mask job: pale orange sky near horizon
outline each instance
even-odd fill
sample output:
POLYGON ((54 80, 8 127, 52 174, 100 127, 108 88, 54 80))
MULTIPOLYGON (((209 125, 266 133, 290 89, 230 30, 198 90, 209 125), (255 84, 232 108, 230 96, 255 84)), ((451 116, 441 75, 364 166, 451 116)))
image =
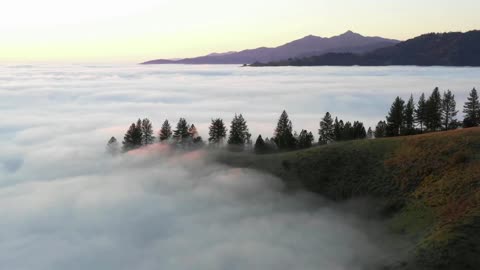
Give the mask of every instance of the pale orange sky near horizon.
POLYGON ((200 1, 186 0, 169 1, 161 0, 114 1, 110 0, 88 0, 78 1, 56 0, 17 0, 2 4, 0 11, 0 62, 137 62, 159 58, 174 58, 198 56, 214 52, 235 51, 263 46, 277 46, 310 34, 328 37, 350 30, 369 36, 379 36, 403 40, 430 32, 466 31, 480 29, 480 19, 477 14, 480 9, 480 1, 458 0, 453 4, 448 0, 363 1, 345 0, 341 1, 307 0, 287 1, 283 0, 243 1, 209 0, 200 1))

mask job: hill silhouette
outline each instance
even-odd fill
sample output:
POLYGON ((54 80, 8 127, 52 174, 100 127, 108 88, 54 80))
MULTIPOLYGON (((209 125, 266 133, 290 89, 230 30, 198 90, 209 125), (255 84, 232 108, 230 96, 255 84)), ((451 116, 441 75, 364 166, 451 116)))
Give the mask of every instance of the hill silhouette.
POLYGON ((271 48, 263 47, 236 52, 218 53, 212 53, 205 56, 175 60, 158 59, 145 62, 142 64, 247 64, 259 61, 264 62, 284 60, 293 57, 302 57, 327 53, 330 52, 339 52, 362 53, 389 46, 397 43, 400 41, 378 37, 366 37, 348 30, 346 33, 329 38, 320 37, 311 35, 293 41, 280 46, 271 48))
POLYGON ((441 33, 433 33, 427 34, 387 47, 378 49, 364 54, 354 53, 328 53, 315 56, 291 58, 286 60, 264 63, 256 62, 251 66, 324 66, 328 65, 335 66, 350 66, 354 65, 365 66, 411 65, 422 66, 480 66, 480 31, 477 30, 464 33, 459 32, 441 33))

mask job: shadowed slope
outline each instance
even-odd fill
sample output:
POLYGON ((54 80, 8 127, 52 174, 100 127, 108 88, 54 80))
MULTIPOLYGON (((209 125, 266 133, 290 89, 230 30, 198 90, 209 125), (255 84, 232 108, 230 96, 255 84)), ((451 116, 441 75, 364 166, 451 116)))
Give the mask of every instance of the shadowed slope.
POLYGON ((291 187, 302 188, 316 192, 335 200, 342 200, 357 197, 373 197, 379 199, 381 211, 389 221, 392 230, 417 242, 414 259, 400 267, 407 269, 480 269, 480 263, 480 177, 480 127, 446 132, 434 133, 415 136, 345 142, 299 151, 264 156, 227 154, 219 158, 235 166, 250 167, 271 172, 285 180, 291 187))

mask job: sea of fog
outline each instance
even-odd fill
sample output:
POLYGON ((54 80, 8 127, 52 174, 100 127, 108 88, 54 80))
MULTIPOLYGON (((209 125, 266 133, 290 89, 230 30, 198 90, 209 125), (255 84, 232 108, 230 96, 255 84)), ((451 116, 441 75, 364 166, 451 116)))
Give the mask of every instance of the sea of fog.
POLYGON ((121 140, 129 124, 139 118, 149 117, 157 130, 167 117, 174 125, 180 116, 197 126, 201 135, 207 137, 209 120, 220 116, 228 123, 235 113, 243 113, 253 135, 271 136, 277 119, 283 108, 290 114, 295 130, 308 129, 316 133, 319 121, 326 111, 345 120, 360 120, 370 127, 383 118, 393 99, 398 95, 408 99, 410 94, 428 93, 437 85, 441 90, 450 89, 456 94, 458 108, 462 105, 469 90, 480 85, 480 69, 466 68, 372 67, 244 68, 233 66, 50 65, 0 65, 0 264, 2 269, 141 269, 210 269, 318 269, 331 270, 362 269, 402 259, 398 250, 403 245, 387 232, 381 221, 366 213, 371 206, 366 202, 350 202, 334 204, 306 192, 285 195, 280 179, 252 170, 231 168, 212 162, 206 150, 177 154, 167 147, 158 145, 114 157, 105 153, 105 144, 112 135, 121 140))

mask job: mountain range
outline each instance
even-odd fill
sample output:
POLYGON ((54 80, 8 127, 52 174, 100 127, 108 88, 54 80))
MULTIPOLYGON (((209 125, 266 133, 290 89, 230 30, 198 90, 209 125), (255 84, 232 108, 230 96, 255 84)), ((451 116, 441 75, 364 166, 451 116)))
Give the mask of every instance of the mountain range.
POLYGON ((413 65, 420 66, 480 66, 480 31, 475 30, 464 33, 460 32, 438 33, 431 33, 422 35, 415 38, 386 47, 377 49, 367 53, 343 52, 331 52, 314 56, 300 57, 277 61, 272 61, 264 63, 256 62, 252 66, 348 66, 356 65, 361 66, 413 65))
POLYGON ((311 35, 293 41, 277 47, 262 47, 254 49, 249 49, 237 52, 215 53, 198 57, 173 60, 165 59, 160 59, 148 61, 141 64, 250 64, 256 62, 269 62, 285 60, 291 58, 306 57, 331 53, 365 53, 377 49, 395 45, 401 41, 379 37, 366 37, 348 30, 346 33, 328 38, 311 35))

